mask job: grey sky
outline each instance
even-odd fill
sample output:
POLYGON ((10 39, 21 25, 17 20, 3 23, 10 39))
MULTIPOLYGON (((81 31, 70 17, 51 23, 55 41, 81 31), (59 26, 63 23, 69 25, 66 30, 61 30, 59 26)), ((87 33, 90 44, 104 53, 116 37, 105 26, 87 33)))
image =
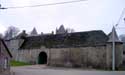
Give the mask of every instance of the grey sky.
MULTIPOLYGON (((23 29, 27 30, 28 33, 30 31, 34 28, 32 27, 36 27, 36 28, 39 33, 43 32, 44 33, 48 33, 52 31, 53 29, 55 32, 56 26, 57 28, 62 24, 67 28, 72 28, 76 31, 81 31, 98 30, 102 30, 106 33, 109 33, 111 30, 113 25, 116 24, 122 12, 123 8, 125 8, 125 0, 87 0, 89 1, 85 1, 74 3, 61 5, 47 6, 40 7, 26 8, 14 9, 0 10, 0 32, 4 33, 3 32, 8 26, 12 25, 17 27, 21 29, 22 31, 23 29)), ((51 3, 69 1, 73 1, 71 0, 0 0, 1 3, 3 7, 19 6, 45 4, 51 3)), ((121 18, 121 20, 118 27, 125 27, 125 24, 123 20, 121 18)), ((123 29, 117 29, 117 32, 120 33, 120 34, 125 32, 125 28, 123 29)), ((125 14, 124 15, 125 17, 125 14)))

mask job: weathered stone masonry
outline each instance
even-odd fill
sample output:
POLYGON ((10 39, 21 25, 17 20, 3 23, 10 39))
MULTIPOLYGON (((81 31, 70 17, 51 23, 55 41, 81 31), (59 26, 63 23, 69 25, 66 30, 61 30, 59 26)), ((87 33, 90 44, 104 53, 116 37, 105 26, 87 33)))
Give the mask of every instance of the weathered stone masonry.
MULTIPOLYGON (((26 62, 34 64, 38 64, 39 56, 39 55, 41 52, 45 52, 47 56, 47 65, 56 66, 76 67, 87 67, 100 68, 107 69, 111 68, 112 60, 112 43, 110 39, 110 41, 108 40, 112 37, 108 37, 103 31, 90 31, 86 32, 77 32, 73 33, 57 34, 44 35, 32 36, 27 36, 20 38, 11 40, 16 42, 17 47, 14 48, 16 49, 13 49, 15 45, 13 44, 9 44, 12 45, 8 48, 11 48, 12 51, 11 51, 14 56, 14 59, 20 61, 26 62)), ((116 62, 116 67, 119 67, 122 63, 123 50, 123 46, 121 42, 120 41, 116 41, 116 62)), ((21 37, 21 35, 19 36, 21 37)))

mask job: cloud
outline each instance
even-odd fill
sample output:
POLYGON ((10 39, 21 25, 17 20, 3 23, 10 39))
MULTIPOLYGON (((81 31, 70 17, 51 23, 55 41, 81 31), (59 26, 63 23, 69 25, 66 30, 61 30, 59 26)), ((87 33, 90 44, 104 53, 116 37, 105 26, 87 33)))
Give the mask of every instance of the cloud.
MULTIPOLYGON (((65 27, 72 28, 76 30, 74 31, 80 31, 97 30, 102 30, 108 33, 110 32, 112 27, 117 21, 120 15, 123 8, 124 6, 125 8, 124 2, 125 4, 125 0, 87 0, 89 1, 74 3, 62 5, 49 6, 41 7, 28 8, 12 9, 4 10, 0 12, 1 13, 0 17, 0 21, 2 21, 2 24, 7 26, 12 25, 16 26, 22 30, 23 29, 27 29, 25 30, 31 31, 33 27, 36 27, 39 33, 42 32, 47 32, 47 33, 53 30, 57 27, 59 27, 59 25, 64 24, 65 27)), ((21 6, 45 4, 51 3, 69 1, 73 1, 71 0, 11 0, 5 1, 7 0, 2 0, 2 5, 6 7, 21 6)), ((118 26, 122 26, 125 24, 120 25, 118 26)), ((123 32, 120 30, 119 30, 119 31, 123 32)))

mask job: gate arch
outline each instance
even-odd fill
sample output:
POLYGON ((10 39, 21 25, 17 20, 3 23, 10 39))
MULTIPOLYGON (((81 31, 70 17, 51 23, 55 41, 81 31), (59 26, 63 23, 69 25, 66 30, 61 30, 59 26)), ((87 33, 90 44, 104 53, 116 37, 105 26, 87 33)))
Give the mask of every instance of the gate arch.
POLYGON ((44 52, 40 52, 38 58, 38 64, 47 64, 47 54, 44 52))

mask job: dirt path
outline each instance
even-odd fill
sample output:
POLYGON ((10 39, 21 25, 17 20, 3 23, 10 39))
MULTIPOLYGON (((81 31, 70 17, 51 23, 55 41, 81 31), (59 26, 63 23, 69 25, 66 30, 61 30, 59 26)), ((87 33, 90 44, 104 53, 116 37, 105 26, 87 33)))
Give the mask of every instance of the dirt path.
POLYGON ((118 72, 114 71, 116 72, 104 71, 99 71, 91 70, 93 71, 82 70, 78 69, 80 70, 76 69, 72 69, 58 68, 49 68, 43 65, 39 66, 40 65, 34 65, 32 66, 15 67, 12 67, 11 69, 14 73, 16 75, 125 75, 125 71, 118 72))

